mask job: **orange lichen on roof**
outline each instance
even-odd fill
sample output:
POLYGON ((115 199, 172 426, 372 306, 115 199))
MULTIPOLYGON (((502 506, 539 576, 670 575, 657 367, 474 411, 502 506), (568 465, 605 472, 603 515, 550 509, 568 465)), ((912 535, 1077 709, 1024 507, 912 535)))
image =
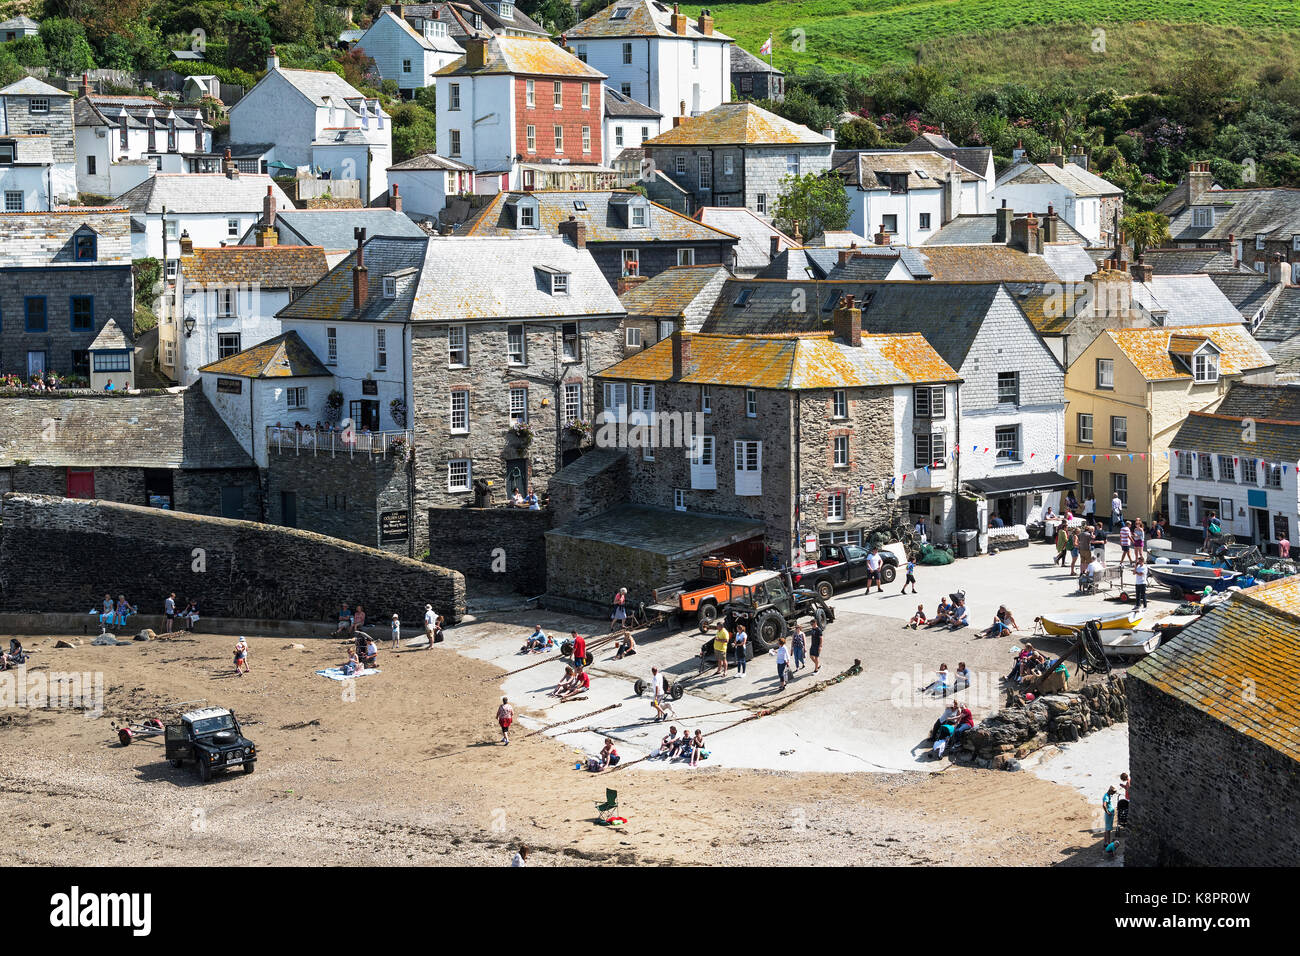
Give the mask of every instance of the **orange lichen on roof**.
POLYGON ((769 146, 806 144, 811 145, 826 144, 832 142, 820 134, 746 102, 742 103, 725 103, 696 117, 684 119, 680 125, 643 142, 644 147, 669 146, 705 146, 746 145, 769 146))
POLYGON ((547 38, 493 36, 487 43, 485 66, 468 68, 466 57, 462 57, 435 72, 436 76, 495 74, 511 74, 541 76, 570 76, 602 80, 606 76, 547 38))
POLYGON ((1034 256, 1004 245, 977 245, 967 246, 953 245, 949 246, 926 246, 919 250, 929 265, 933 280, 1036 282, 1060 283, 1060 277, 1041 256, 1034 256))
POLYGON ((1276 364, 1241 323, 1178 327, 1176 333, 1167 328, 1109 329, 1105 332, 1145 379, 1154 381, 1193 377, 1188 367, 1176 359, 1171 347, 1175 338, 1180 339, 1179 348, 1188 339, 1198 337, 1210 340, 1219 350, 1219 376, 1239 374, 1251 370, 1271 367, 1276 364))
POLYGON ((201 367, 199 372, 211 372, 250 378, 274 378, 332 376, 331 372, 323 365, 296 331, 289 331, 238 353, 201 367))
POLYGON ((861 347, 833 339, 828 333, 781 336, 752 336, 697 333, 676 333, 690 352, 689 365, 675 377, 672 336, 600 373, 600 377, 634 381, 675 382, 783 390, 806 390, 851 387, 887 386, 935 382, 958 382, 960 378, 920 334, 863 334, 861 347))
POLYGON ((1037 331, 1045 335, 1064 334, 1075 317, 1074 309, 1068 307, 1063 293, 1059 290, 1045 291, 1016 295, 1015 300, 1037 331))
POLYGON ((673 317, 681 315, 725 266, 711 265, 671 267, 625 293, 620 299, 630 316, 673 317))
POLYGON ((616 215, 605 201, 611 195, 632 195, 628 190, 596 191, 555 190, 524 193, 500 192, 465 226, 457 230, 458 235, 478 237, 515 235, 519 230, 508 221, 502 224, 502 209, 512 196, 530 195, 538 200, 538 228, 528 233, 558 234, 560 223, 571 218, 586 224, 586 242, 705 241, 726 241, 738 238, 652 201, 647 225, 633 228, 618 221, 616 215), (580 211, 573 206, 575 200, 588 202, 588 208, 580 211))
POLYGON ((181 257, 185 281, 205 285, 220 283, 257 284, 271 288, 306 287, 319 281, 328 271, 324 250, 316 246, 232 246, 194 249, 192 254, 181 257))
POLYGON ((1159 649, 1127 672, 1129 679, 1143 682, 1276 751, 1300 761, 1300 684, 1293 675, 1294 661, 1300 657, 1300 584, 1293 578, 1249 588, 1234 595, 1229 603, 1189 626, 1176 641, 1159 649))

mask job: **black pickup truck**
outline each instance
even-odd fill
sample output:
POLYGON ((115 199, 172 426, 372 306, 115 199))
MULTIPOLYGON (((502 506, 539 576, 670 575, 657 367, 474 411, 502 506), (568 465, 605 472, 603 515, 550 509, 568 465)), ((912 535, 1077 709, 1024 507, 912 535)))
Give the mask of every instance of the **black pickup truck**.
MULTIPOLYGON (((798 588, 815 590, 823 600, 829 599, 833 594, 865 584, 869 577, 868 562, 869 550, 856 545, 823 545, 817 559, 792 567, 793 584, 798 588)), ((881 580, 885 585, 895 580, 898 566, 898 558, 891 550, 881 549, 878 553, 881 560, 881 580)))

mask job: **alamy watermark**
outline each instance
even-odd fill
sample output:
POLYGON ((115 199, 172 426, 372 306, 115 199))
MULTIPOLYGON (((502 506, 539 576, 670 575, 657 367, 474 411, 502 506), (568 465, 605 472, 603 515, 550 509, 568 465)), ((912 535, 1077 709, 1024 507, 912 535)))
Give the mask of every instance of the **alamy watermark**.
POLYGON ((19 708, 41 709, 50 708, 82 710, 85 718, 99 718, 104 712, 104 672, 63 672, 39 670, 29 671, 25 664, 0 673, 0 709, 19 708))

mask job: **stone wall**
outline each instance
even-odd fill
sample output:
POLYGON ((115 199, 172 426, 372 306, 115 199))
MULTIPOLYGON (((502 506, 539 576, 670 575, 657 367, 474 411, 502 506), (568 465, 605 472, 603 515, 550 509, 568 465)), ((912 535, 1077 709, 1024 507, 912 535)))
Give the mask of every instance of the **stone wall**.
MULTIPOLYGON (((196 514, 222 516, 222 488, 237 487, 243 491, 242 520, 260 521, 260 489, 256 469, 242 469, 182 470, 173 468, 173 494, 175 510, 196 514)), ((96 467, 90 469, 94 474, 94 494, 100 500, 135 505, 146 505, 144 468, 96 467)), ((60 497, 67 491, 67 468, 16 464, 10 470, 10 491, 60 497)))
POLYGON ((675 243, 670 240, 663 240, 652 245, 633 243, 588 243, 588 247, 601 271, 611 286, 616 288, 622 273, 624 248, 638 248, 638 275, 652 279, 667 269, 678 266, 677 252, 682 248, 694 249, 694 265, 729 264, 731 260, 731 250, 735 244, 731 241, 712 243, 675 243))
POLYGON ((1300 815, 1300 763, 1284 754, 1141 681, 1129 679, 1127 689, 1130 707, 1129 768, 1135 784, 1130 813, 1130 837, 1124 860, 1128 866, 1300 866, 1300 831, 1294 823, 1300 815))
POLYGON ((614 506, 628 502, 630 495, 629 475, 626 449, 592 449, 556 474, 550 483, 549 509, 553 516, 553 525, 558 527, 571 521, 594 517, 614 506))
POLYGON ((1128 714, 1124 679, 1117 674, 1084 683, 1076 690, 1042 696, 1027 704, 1016 695, 1008 707, 983 720, 962 742, 962 749, 974 759, 976 765, 1001 769, 1015 769, 1015 763, 1051 742, 1069 742, 1098 729, 1126 720, 1128 714))
POLYGON ((155 611, 169 591, 198 599, 205 616, 331 621, 342 601, 364 604, 372 622, 396 613, 414 626, 422 620, 426 602, 453 623, 464 615, 465 581, 460 573, 313 533, 268 525, 105 502, 10 493, 4 497, 0 533, 0 609, 16 612, 84 612, 105 592, 125 594, 145 612, 155 611))
MULTIPOLYGON (((266 474, 267 522, 285 526, 284 497, 285 492, 295 494, 297 528, 410 557, 419 556, 410 540, 383 542, 380 533, 380 515, 410 510, 410 466, 403 455, 374 456, 366 454, 315 454, 285 449, 278 451, 273 444, 268 450, 268 466, 266 474)), ((408 529, 415 527, 414 515, 408 514, 408 529)))
MULTIPOLYGON (((19 268, 0 271, 0 315, 4 316, 0 329, 0 374, 26 375, 28 351, 45 351, 45 368, 65 375, 74 373, 74 353, 86 350, 110 317, 129 333, 133 324, 134 282, 130 265, 92 265, 63 265, 45 268, 19 268), (25 301, 29 297, 45 297, 46 323, 43 331, 26 332, 25 301), (73 295, 92 298, 93 318, 90 329, 73 330, 71 318, 73 295)), ((129 376, 123 373, 116 377, 119 382, 129 376)))
POLYGON ((443 567, 451 568, 470 578, 509 581, 517 592, 536 596, 546 591, 546 532, 551 528, 552 514, 549 510, 534 511, 506 506, 491 508, 434 508, 428 512, 428 523, 432 533, 429 560, 443 567))

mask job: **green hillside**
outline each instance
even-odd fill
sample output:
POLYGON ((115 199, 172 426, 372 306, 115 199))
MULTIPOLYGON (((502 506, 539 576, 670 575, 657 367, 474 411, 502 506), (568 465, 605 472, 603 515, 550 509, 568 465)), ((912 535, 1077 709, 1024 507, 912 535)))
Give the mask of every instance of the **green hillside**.
POLYGON ((754 53, 770 34, 774 40, 774 64, 783 70, 816 65, 832 70, 873 68, 890 63, 922 63, 962 75, 979 84, 1009 81, 1080 88, 1100 82, 1125 91, 1146 89, 1163 68, 1196 50, 1221 55, 1252 73, 1270 63, 1295 61, 1300 53, 1300 4, 1260 0, 1133 0, 1119 5, 1111 0, 809 0, 710 4, 718 28, 754 53))

